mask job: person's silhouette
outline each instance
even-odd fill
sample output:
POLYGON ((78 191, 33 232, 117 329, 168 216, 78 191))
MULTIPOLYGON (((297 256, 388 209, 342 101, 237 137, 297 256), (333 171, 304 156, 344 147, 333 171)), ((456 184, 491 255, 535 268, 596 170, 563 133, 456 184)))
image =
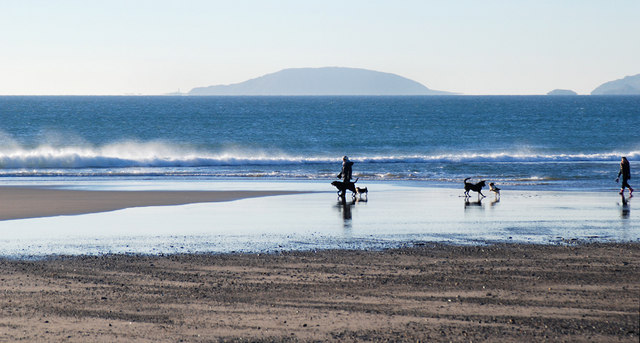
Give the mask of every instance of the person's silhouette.
POLYGON ((350 161, 346 155, 342 157, 342 168, 340 172, 337 176, 337 178, 342 178, 345 189, 340 193, 340 197, 344 197, 346 192, 347 187, 348 188, 354 188, 354 186, 349 187, 351 183, 352 173, 352 167, 354 163, 350 161))
POLYGON ((634 191, 632 187, 628 184, 628 181, 631 177, 630 168, 630 164, 626 157, 622 157, 621 159, 620 166, 620 170, 616 179, 616 182, 619 182, 620 176, 622 176, 622 180, 621 189, 619 193, 623 196, 625 187, 629 189, 629 194, 631 195, 634 191))

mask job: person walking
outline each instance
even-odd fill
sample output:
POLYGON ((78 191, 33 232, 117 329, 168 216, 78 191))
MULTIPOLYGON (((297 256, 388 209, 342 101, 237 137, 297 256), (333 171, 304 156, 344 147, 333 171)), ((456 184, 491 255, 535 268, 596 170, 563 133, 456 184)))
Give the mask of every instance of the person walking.
POLYGON ((349 160, 347 156, 343 156, 342 160, 343 160, 341 172, 337 175, 337 178, 342 178, 345 185, 350 182, 351 182, 352 174, 352 167, 354 163, 349 160))
POLYGON ((355 163, 350 161, 347 156, 343 156, 342 160, 343 160, 341 172, 337 176, 337 178, 342 178, 342 184, 339 188, 340 192, 339 191, 339 196, 344 199, 347 190, 350 190, 355 193, 356 192, 355 185, 351 182, 352 172, 352 165, 355 163))
POLYGON ((619 182, 620 176, 622 176, 622 180, 621 189, 619 193, 619 194, 623 195, 625 187, 630 189, 629 190, 629 191, 630 196, 633 192, 633 188, 629 185, 628 181, 631 177, 630 170, 630 164, 626 157, 622 157, 620 164, 620 170, 616 179, 616 182, 619 182))

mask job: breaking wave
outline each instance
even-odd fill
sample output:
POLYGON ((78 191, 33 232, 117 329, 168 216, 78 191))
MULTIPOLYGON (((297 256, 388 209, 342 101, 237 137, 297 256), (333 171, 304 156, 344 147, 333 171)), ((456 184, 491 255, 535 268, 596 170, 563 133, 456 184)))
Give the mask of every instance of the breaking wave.
MULTIPOLYGON (((0 148, 0 169, 57 169, 158 167, 156 168, 190 167, 304 165, 335 163, 341 156, 319 155, 315 156, 295 155, 282 152, 250 151, 239 149, 228 149, 218 152, 187 148, 161 142, 124 142, 97 146, 59 146, 43 145, 33 148, 14 146, 0 148)), ((377 164, 392 163, 410 163, 415 164, 430 163, 519 162, 523 163, 532 162, 594 162, 617 161, 622 155, 634 160, 640 156, 640 151, 625 152, 564 154, 512 153, 505 152, 493 153, 455 153, 428 155, 385 155, 371 156, 354 154, 351 159, 356 162, 377 164)))

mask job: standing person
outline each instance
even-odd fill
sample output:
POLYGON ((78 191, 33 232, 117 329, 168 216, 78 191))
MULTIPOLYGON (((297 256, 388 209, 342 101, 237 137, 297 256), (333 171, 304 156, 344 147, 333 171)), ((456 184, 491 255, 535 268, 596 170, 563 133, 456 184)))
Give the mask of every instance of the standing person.
POLYGON ((622 182, 621 187, 620 194, 623 194, 624 192, 625 187, 630 189, 629 190, 630 196, 633 192, 633 188, 628 184, 628 180, 631 178, 630 169, 630 164, 626 157, 622 157, 620 164, 620 170, 616 179, 616 182, 619 182, 619 179, 622 174, 622 182))
POLYGON ((342 160, 343 160, 341 172, 337 175, 338 178, 342 178, 345 185, 345 186, 349 183, 351 182, 352 172, 352 167, 354 163, 349 160, 347 156, 343 156, 342 160))

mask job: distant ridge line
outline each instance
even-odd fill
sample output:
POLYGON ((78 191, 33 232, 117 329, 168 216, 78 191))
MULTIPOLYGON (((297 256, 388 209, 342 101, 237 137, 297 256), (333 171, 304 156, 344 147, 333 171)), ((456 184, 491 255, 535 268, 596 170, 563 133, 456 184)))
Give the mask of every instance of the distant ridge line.
POLYGON ((192 88, 186 95, 266 95, 283 96, 308 95, 312 96, 331 95, 455 95, 455 93, 430 89, 418 82, 395 74, 357 68, 335 67, 324 67, 320 68, 292 68, 265 75, 239 83, 227 85, 218 85, 192 88))
POLYGON ((637 75, 627 76, 622 79, 615 80, 604 83, 592 91, 590 95, 640 95, 640 74, 635 74, 637 75))

